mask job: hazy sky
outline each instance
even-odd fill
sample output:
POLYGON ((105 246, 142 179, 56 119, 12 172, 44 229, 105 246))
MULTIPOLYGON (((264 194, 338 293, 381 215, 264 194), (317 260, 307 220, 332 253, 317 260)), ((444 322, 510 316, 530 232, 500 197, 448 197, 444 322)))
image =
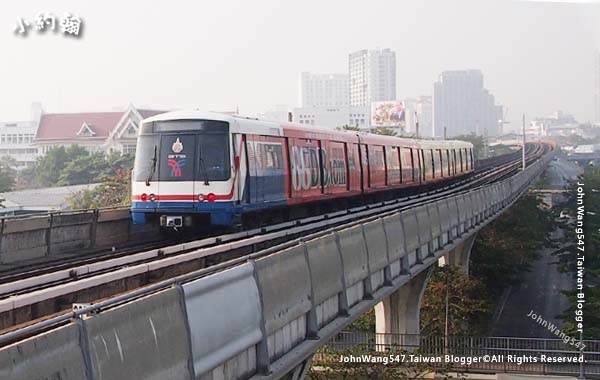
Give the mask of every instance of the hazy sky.
POLYGON ((232 110, 238 105, 241 113, 252 114, 268 110, 277 104, 298 105, 300 71, 347 73, 348 53, 365 48, 388 47, 396 51, 398 98, 431 94, 434 81, 442 70, 475 68, 483 70, 485 85, 496 97, 497 102, 509 105, 509 120, 516 126, 523 112, 531 116, 549 114, 558 109, 575 114, 580 121, 587 121, 593 118, 593 53, 600 40, 600 5, 482 0, 399 1, 255 0, 188 1, 172 0, 165 2, 130 1, 22 1, 0 2, 0 120, 28 119, 31 101, 41 101, 47 112, 68 112, 122 108, 129 103, 158 109, 193 108, 212 110, 232 110), (79 39, 67 38, 60 34, 39 34, 33 29, 25 39, 13 33, 17 16, 32 21, 39 12, 51 12, 60 16, 67 11, 84 19, 85 34, 79 39))

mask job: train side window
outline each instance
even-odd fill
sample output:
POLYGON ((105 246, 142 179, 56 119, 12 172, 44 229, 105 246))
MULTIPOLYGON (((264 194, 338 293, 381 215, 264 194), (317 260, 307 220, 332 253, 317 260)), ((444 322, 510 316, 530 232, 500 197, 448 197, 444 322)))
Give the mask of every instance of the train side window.
POLYGON ((415 180, 415 173, 413 169, 414 168, 413 159, 413 150, 409 148, 400 148, 400 159, 401 175, 401 179, 402 183, 410 182, 415 180))
POLYGON ((426 159, 425 158, 425 150, 421 149, 420 150, 420 158, 421 162, 422 174, 423 180, 427 180, 426 179, 429 175, 429 171, 430 169, 426 159))
POLYGON ((421 168, 419 154, 419 150, 415 148, 411 148, 410 150, 411 154, 411 161, 413 170, 412 177, 413 182, 416 181, 420 181, 421 175, 421 168))
POLYGON ((385 154, 386 161, 387 177, 387 181, 388 185, 391 184, 398 184, 401 178, 400 173, 401 168, 400 167, 400 161, 398 149, 397 147, 385 147, 386 156, 385 154))
POLYGON ((443 176, 441 160, 441 156, 439 148, 434 150, 432 150, 434 170, 435 174, 435 177, 441 177, 443 176))
POLYGON ((470 151, 470 155, 471 169, 472 171, 474 168, 474 157, 473 150, 471 147, 470 151))
POLYGON ((430 170, 431 176, 432 178, 436 178, 436 168, 434 150, 432 148, 427 151, 428 155, 427 159, 430 166, 430 170))
POLYGON ((448 169, 447 150, 444 149, 440 149, 439 151, 441 166, 441 173, 442 177, 448 176, 449 173, 448 169))
POLYGON ((456 175, 457 173, 457 162, 456 149, 454 149, 452 150, 453 156, 453 174, 456 175))
POLYGON ((423 149, 418 149, 419 162, 420 170, 420 176, 422 180, 425 180, 427 171, 426 172, 426 168, 424 164, 425 162, 423 149))
POLYGON ((470 170, 470 159, 469 150, 466 148, 464 149, 465 155, 466 169, 467 171, 470 170))
POLYGON ((469 170, 472 170, 472 154, 471 149, 467 149, 467 154, 469 166, 469 170))

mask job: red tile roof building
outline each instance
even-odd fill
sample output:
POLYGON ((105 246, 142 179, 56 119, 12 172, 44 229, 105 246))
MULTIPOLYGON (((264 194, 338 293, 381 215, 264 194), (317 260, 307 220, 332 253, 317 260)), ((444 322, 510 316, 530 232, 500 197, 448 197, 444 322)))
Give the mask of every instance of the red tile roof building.
POLYGON ((41 118, 34 143, 39 149, 39 154, 45 154, 51 147, 60 146, 80 145, 92 152, 106 152, 115 151, 123 154, 135 152, 138 130, 141 120, 166 111, 137 109, 131 105, 123 112, 64 113, 50 114, 43 114, 41 118))

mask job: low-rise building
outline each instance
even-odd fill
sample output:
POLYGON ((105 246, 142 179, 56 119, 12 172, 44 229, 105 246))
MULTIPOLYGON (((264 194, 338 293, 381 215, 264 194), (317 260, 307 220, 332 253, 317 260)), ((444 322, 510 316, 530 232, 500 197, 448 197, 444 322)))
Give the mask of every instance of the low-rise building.
POLYGON ((31 189, 0 193, 0 197, 2 205, 0 209, 0 217, 23 215, 65 210, 69 210, 69 197, 82 190, 91 190, 99 184, 84 184, 82 185, 76 185, 47 188, 31 189))
POLYGON ((138 109, 131 105, 125 111, 117 112, 60 113, 48 113, 41 116, 39 127, 34 142, 39 154, 44 154, 53 147, 79 145, 91 152, 119 152, 123 154, 134 154, 140 122, 144 119, 166 111, 138 109))
POLYGON ((36 159, 38 151, 37 147, 33 143, 38 127, 42 111, 40 103, 33 103, 31 109, 31 113, 30 120, 22 121, 0 122, 0 157, 10 157, 14 163, 13 169, 19 170, 27 167, 33 165, 36 159))

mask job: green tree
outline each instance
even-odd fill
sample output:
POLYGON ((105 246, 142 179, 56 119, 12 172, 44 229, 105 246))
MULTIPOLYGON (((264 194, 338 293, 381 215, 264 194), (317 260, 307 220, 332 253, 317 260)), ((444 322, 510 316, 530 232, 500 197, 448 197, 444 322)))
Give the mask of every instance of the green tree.
POLYGON ((375 309, 372 309, 362 315, 352 323, 349 327, 350 330, 368 331, 374 333, 375 331, 375 309))
POLYGON ((112 151, 106 156, 107 168, 105 175, 111 175, 121 170, 129 170, 133 168, 135 156, 131 154, 122 154, 118 152, 112 151))
POLYGON ((491 303, 482 281, 473 277, 467 277, 458 267, 447 265, 443 267, 435 266, 424 294, 421 309, 421 324, 423 333, 428 334, 443 335, 445 331, 446 313, 446 295, 448 295, 448 316, 449 334, 454 335, 474 335, 481 334, 485 331, 486 323, 491 312, 491 303))
POLYGON ((583 333, 584 339, 600 339, 600 191, 600 170, 592 167, 586 167, 583 176, 569 185, 567 201, 560 206, 560 210, 566 210, 574 218, 565 218, 561 224, 564 234, 560 247, 555 253, 558 259, 560 271, 571 274, 575 284, 578 271, 577 258, 584 255, 583 289, 565 292, 569 301, 569 307, 560 315, 565 324, 565 332, 574 337, 579 337, 574 313, 577 308, 577 293, 582 292, 586 298, 583 304, 583 320, 584 324, 583 333), (583 191, 582 201, 578 202, 578 183, 584 183, 581 187, 583 191), (577 232, 578 222, 581 222, 582 234, 577 232), (583 219, 579 219, 580 215, 583 219))
POLYGON ((84 148, 77 145, 66 147, 53 147, 43 156, 38 158, 33 167, 23 170, 19 177, 19 187, 23 188, 61 186, 94 183, 105 179, 120 171, 128 171, 133 167, 134 155, 122 155, 117 152, 112 152, 107 155, 101 152, 90 153, 84 148))
POLYGON ((506 286, 519 284, 529 270, 531 263, 539 257, 538 250, 549 243, 548 234, 552 227, 550 213, 541 207, 541 199, 533 194, 526 194, 519 201, 491 223, 480 231, 474 243, 470 268, 473 276, 481 279, 490 293, 496 295, 500 294, 506 286))
POLYGON ((0 192, 6 192, 14 190, 15 185, 16 171, 13 169, 16 164, 15 160, 9 156, 5 156, 0 159, 0 192))
POLYGON ((466 135, 459 135, 452 138, 454 140, 458 140, 465 141, 469 142, 473 144, 474 153, 475 155, 475 159, 482 159, 484 155, 485 144, 483 136, 476 135, 473 133, 466 135))
POLYGON ((432 355, 428 352, 400 350, 392 347, 390 351, 377 353, 374 349, 374 341, 369 344, 349 344, 353 346, 348 349, 338 349, 326 346, 322 347, 313 358, 312 365, 307 374, 307 378, 313 380, 326 380, 337 379, 342 380, 349 379, 370 379, 374 380, 419 379, 430 378, 426 375, 436 374, 435 379, 450 379, 451 363, 442 363, 412 362, 408 360, 402 361, 402 354, 406 359, 409 354, 418 355, 432 355), (373 355, 386 356, 389 360, 390 355, 397 361, 386 364, 378 363, 339 362, 340 356, 351 356, 373 355))
POLYGON ((385 127, 377 127, 372 130, 372 133, 375 134, 389 136, 396 136, 397 134, 397 132, 391 128, 385 127))
POLYGON ((346 125, 341 126, 336 128, 338 130, 355 131, 360 131, 360 129, 357 125, 355 126, 351 126, 346 124, 346 125))
POLYGON ((82 184, 95 182, 108 168, 108 164, 103 154, 99 152, 79 157, 67 163, 60 172, 58 179, 54 184, 61 186, 82 184))
POLYGON ((73 145, 66 148, 63 146, 50 148, 46 154, 36 160, 34 172, 35 176, 35 182, 38 186, 43 187, 55 186, 57 183, 63 170, 68 163, 88 156, 89 154, 86 149, 77 145, 73 145))
POLYGON ((102 183, 91 189, 85 189, 75 193, 67 199, 71 209, 90 209, 108 207, 129 206, 131 197, 131 178, 129 170, 118 170, 115 175, 103 178, 102 183))

